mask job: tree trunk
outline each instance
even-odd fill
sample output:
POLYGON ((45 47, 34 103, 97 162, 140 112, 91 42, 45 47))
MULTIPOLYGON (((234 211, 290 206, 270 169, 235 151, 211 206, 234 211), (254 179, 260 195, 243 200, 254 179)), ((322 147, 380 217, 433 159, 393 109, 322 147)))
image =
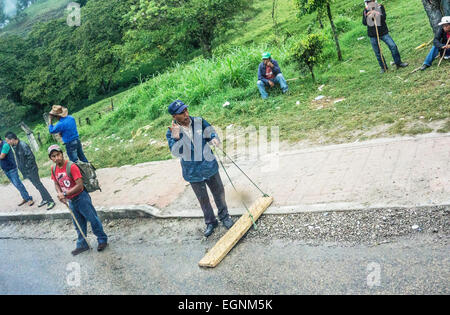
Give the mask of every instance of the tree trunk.
POLYGON ((330 5, 328 3, 327 6, 327 11, 328 17, 330 21, 336 45, 337 52, 338 56, 338 60, 341 61, 343 60, 341 51, 340 47, 337 33, 336 28, 333 21, 330 5))
POLYGON ((312 78, 312 79, 314 83, 316 82, 313 70, 313 65, 309 65, 308 63, 308 67, 310 71, 312 78))
POLYGON ((33 152, 35 152, 39 151, 39 146, 37 142, 31 129, 23 122, 21 122, 20 125, 24 132, 25 132, 30 143, 30 146, 33 152))
POLYGON ((435 35, 438 29, 439 29, 439 25, 437 24, 441 21, 442 15, 440 4, 441 0, 422 0, 423 5, 429 19, 430 24, 433 30, 433 32, 435 35))

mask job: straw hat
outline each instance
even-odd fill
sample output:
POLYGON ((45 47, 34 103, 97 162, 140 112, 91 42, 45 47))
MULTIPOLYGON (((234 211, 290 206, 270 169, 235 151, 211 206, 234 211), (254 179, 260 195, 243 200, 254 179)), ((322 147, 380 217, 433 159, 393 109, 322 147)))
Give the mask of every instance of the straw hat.
POLYGON ((54 105, 53 104, 52 109, 49 114, 55 116, 66 117, 68 114, 68 109, 60 105, 54 105))

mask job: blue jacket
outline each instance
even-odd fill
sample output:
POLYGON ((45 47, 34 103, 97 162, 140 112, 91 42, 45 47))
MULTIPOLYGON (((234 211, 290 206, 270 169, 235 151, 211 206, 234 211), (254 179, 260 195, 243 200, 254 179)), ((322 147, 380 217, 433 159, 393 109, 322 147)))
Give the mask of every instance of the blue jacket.
POLYGON ((190 115, 193 139, 189 139, 185 134, 180 126, 180 139, 177 140, 173 138, 170 129, 167 130, 166 136, 170 150, 174 156, 181 157, 181 163, 183 178, 189 182, 200 182, 208 179, 215 175, 218 171, 218 164, 212 151, 207 143, 213 139, 218 137, 213 128, 207 121, 200 117, 191 117, 190 115))
MULTIPOLYGON (((4 172, 7 172, 17 168, 17 165, 15 161, 14 155, 12 149, 10 149, 10 151, 6 155, 4 159, 0 159, 0 165, 4 172)), ((0 153, 2 150, 4 145, 8 143, 4 142, 6 141, 0 140, 0 153)))
POLYGON ((51 125, 49 127, 49 132, 52 134, 56 133, 60 133, 62 137, 63 142, 66 144, 79 138, 79 136, 76 125, 76 121, 75 120, 72 116, 69 115, 65 117, 61 117, 59 121, 55 126, 51 125))
MULTIPOLYGON (((269 84, 268 80, 265 75, 266 73, 266 67, 264 63, 265 62, 261 62, 258 68, 258 80, 260 80, 266 84, 269 84)), ((272 70, 272 72, 275 78, 278 74, 282 73, 280 68, 276 60, 272 59, 270 59, 274 66, 272 70)))

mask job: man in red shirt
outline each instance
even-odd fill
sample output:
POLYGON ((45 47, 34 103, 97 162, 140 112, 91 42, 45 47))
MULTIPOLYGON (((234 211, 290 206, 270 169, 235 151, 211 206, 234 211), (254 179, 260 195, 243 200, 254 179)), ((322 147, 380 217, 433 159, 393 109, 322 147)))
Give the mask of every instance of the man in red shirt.
MULTIPOLYGON (((105 249, 107 245, 107 236, 104 231, 102 224, 92 203, 90 196, 84 189, 82 177, 80 170, 75 163, 71 163, 70 168, 70 174, 68 174, 67 167, 69 161, 65 160, 62 149, 57 145, 53 145, 48 148, 49 157, 55 164, 51 170, 51 177, 55 184, 55 188, 58 194, 58 199, 63 203, 68 203, 84 234, 87 235, 87 221, 91 223, 93 233, 97 236, 98 244, 97 250, 101 251, 105 249)), ((78 234, 76 249, 72 251, 72 255, 76 255, 89 249, 89 247, 74 221, 75 228, 78 234)))

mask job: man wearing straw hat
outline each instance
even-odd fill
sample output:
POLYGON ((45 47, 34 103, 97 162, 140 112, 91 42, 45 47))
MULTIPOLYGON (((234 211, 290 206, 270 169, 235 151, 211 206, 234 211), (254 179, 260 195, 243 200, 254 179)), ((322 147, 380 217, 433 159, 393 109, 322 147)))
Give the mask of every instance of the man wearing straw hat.
POLYGON ((76 122, 74 118, 68 114, 68 109, 60 105, 53 105, 52 109, 49 114, 50 121, 49 130, 50 134, 60 133, 63 141, 66 147, 67 154, 70 161, 75 162, 79 160, 88 163, 88 161, 84 154, 77 129, 76 122), (54 127, 52 120, 55 119, 60 120, 54 127))
POLYGON ((439 54, 445 59, 450 59, 450 16, 444 16, 439 24, 440 27, 436 34, 433 42, 433 46, 426 58, 420 70, 424 70, 431 66, 434 60, 439 54))
POLYGON ((91 222, 92 232, 96 235, 98 242, 98 251, 103 251, 107 246, 107 236, 104 231, 102 224, 93 205, 89 194, 85 191, 82 178, 81 171, 75 163, 70 163, 68 166, 69 161, 65 160, 62 149, 57 145, 53 145, 48 148, 48 156, 55 164, 51 169, 51 177, 55 184, 55 188, 58 194, 58 199, 69 207, 73 215, 73 220, 78 236, 76 247, 71 253, 75 256, 89 249, 89 245, 86 239, 87 229, 87 222, 91 222))
POLYGON ((378 3, 374 0, 364 0, 365 6, 362 23, 368 28, 368 34, 371 44, 381 68, 381 73, 387 72, 388 67, 381 51, 380 40, 386 43, 391 52, 395 64, 397 69, 408 66, 408 63, 402 62, 400 54, 397 46, 390 35, 386 22, 386 14, 384 6, 378 3))

